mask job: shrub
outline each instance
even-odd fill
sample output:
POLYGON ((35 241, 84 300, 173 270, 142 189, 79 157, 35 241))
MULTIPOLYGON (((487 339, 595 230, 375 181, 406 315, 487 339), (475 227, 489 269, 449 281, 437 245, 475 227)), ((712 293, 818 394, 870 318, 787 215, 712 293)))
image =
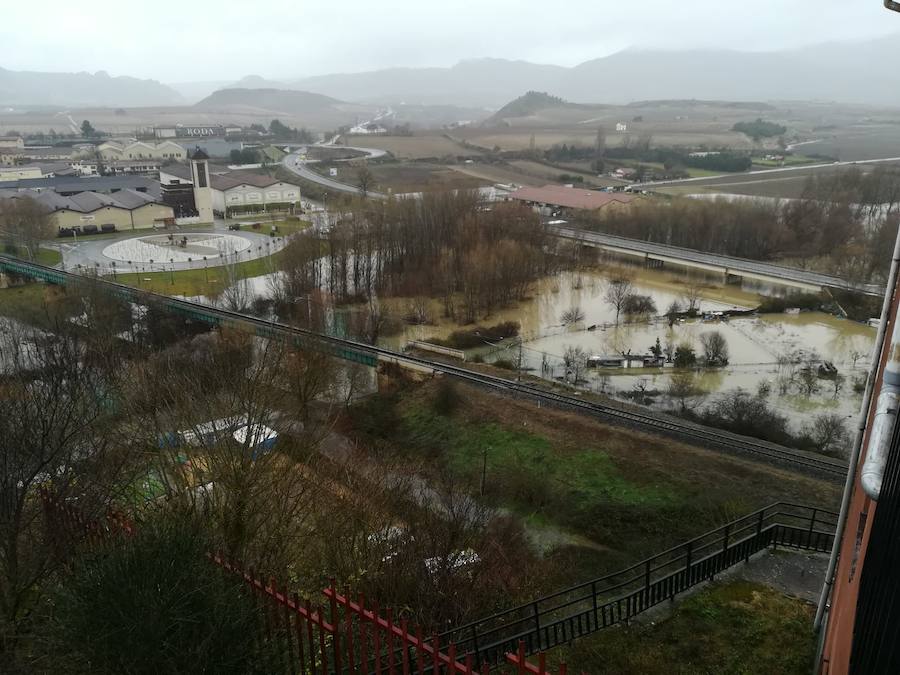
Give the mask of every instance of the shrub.
POLYGON ((491 364, 496 367, 509 370, 516 370, 516 365, 511 359, 501 358, 496 360, 491 364))
POLYGON ((486 342, 493 343, 519 334, 519 322, 504 322, 491 327, 477 326, 471 329, 455 331, 445 339, 432 338, 427 341, 431 343, 462 350, 483 346, 486 342))
POLYGON ((460 396, 452 380, 445 376, 439 380, 433 402, 433 408, 439 415, 449 416, 458 408, 460 401, 460 396))
POLYGON ((226 576, 206 559, 207 542, 201 531, 187 519, 170 517, 143 523, 134 538, 109 541, 80 555, 52 597, 53 613, 49 640, 57 662, 63 660, 72 665, 83 664, 91 673, 270 673, 276 661, 259 638, 263 627, 262 616, 240 580, 226 576))

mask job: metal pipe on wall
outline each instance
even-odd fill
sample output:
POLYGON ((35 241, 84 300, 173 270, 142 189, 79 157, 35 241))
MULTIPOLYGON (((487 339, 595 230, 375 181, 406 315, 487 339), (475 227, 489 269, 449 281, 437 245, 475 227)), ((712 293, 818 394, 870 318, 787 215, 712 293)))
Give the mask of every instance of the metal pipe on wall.
POLYGON ((873 355, 860 410, 858 426, 851 452, 841 503, 834 541, 822 589, 818 603, 814 624, 816 632, 821 628, 826 606, 831 593, 839 554, 841 547, 858 465, 872 403, 872 398, 884 345, 888 322, 893 299, 896 294, 896 288, 900 263, 900 231, 898 231, 882 308, 879 326, 873 350, 873 355))

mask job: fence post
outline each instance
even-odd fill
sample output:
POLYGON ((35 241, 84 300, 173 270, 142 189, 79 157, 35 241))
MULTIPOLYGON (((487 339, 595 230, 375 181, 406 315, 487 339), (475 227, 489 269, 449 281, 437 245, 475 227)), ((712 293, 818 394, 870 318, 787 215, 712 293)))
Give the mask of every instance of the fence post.
POLYGON ((648 559, 645 565, 645 572, 644 595, 644 604, 645 608, 649 607, 650 603, 650 588, 651 566, 651 560, 648 559))
POLYGON ((729 542, 730 528, 730 524, 726 524, 724 527, 723 544, 723 553, 727 551, 729 542))
MULTIPOLYGON (((537 600, 532 603, 535 625, 535 631, 537 642, 537 649, 539 650, 542 644, 541 639, 540 632, 541 628, 540 623, 540 617, 538 605, 537 600)), ((524 641, 522 645, 524 649, 524 641)))
POLYGON ((807 544, 807 549, 812 548, 812 540, 815 523, 816 520, 817 510, 815 507, 812 512, 808 533, 807 544))
POLYGON ((473 651, 479 662, 480 660, 480 653, 478 641, 477 624, 472 623, 472 633, 473 651))
POLYGON ((596 581, 592 581, 591 586, 592 604, 595 628, 598 628, 598 605, 597 596, 596 581))
POLYGON ((690 587, 691 583, 692 548, 692 542, 688 542, 686 545, 686 555, 685 578, 685 588, 690 587))

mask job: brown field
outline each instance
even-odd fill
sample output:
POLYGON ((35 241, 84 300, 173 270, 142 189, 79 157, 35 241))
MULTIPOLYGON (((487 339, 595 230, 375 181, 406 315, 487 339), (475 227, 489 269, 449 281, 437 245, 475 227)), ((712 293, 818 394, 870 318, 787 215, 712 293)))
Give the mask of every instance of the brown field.
POLYGON ((369 167, 374 175, 378 190, 384 192, 389 190, 395 193, 402 193, 460 189, 472 189, 484 186, 491 185, 492 181, 454 171, 452 167, 423 163, 403 163, 401 164, 370 164, 369 167))
POLYGON ((447 156, 478 156, 482 154, 475 150, 470 150, 435 132, 431 134, 408 136, 346 136, 346 142, 350 145, 382 149, 389 152, 399 159, 416 159, 439 158, 447 156))

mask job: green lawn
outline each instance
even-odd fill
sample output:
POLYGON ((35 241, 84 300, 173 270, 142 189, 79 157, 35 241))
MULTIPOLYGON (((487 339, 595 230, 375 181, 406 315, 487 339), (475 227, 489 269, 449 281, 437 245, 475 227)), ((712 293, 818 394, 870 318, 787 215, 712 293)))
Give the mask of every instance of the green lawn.
MULTIPOLYGON (((222 291, 226 284, 225 270, 221 267, 210 267, 206 269, 202 268, 172 272, 135 273, 116 274, 115 281, 160 294, 189 296, 206 295, 214 295, 222 291)), ((282 252, 280 251, 270 256, 237 264, 237 274, 243 278, 251 278, 269 273, 277 269, 282 252)))
POLYGON ((765 586, 743 581, 736 581, 712 586, 680 603, 670 618, 655 624, 645 623, 609 629, 576 641, 570 646, 551 651, 548 655, 551 663, 566 662, 570 672, 587 672, 614 675, 726 674, 731 675, 804 675, 812 670, 815 653, 815 639, 812 629, 813 607, 803 601, 787 597, 765 586))
MULTIPOLYGON (((35 262, 48 266, 54 266, 62 262, 62 254, 56 249, 46 248, 40 247, 35 256, 35 262)), ((14 255, 28 261, 27 248, 20 247, 14 255)))

